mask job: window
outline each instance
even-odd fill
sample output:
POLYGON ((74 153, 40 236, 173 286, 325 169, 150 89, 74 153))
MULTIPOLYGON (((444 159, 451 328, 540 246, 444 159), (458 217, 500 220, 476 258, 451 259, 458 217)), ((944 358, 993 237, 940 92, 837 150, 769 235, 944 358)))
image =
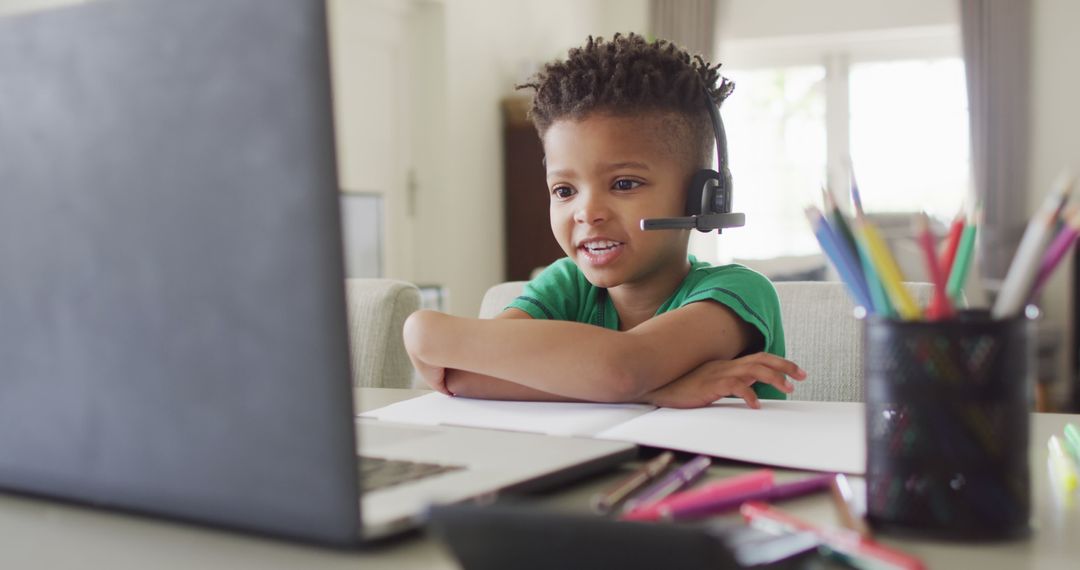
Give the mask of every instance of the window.
POLYGON ((850 126, 851 156, 855 165, 864 205, 868 210, 887 212, 922 210, 939 219, 949 220, 958 212, 969 185, 970 169, 967 104, 963 62, 957 58, 853 64, 850 69, 850 126))
POLYGON ((827 183, 846 194, 849 155, 854 165, 867 213, 926 212, 945 224, 958 212, 971 187, 966 89, 963 63, 952 31, 923 42, 916 38, 890 36, 886 42, 844 42, 833 37, 825 44, 794 48, 790 41, 778 41, 779 48, 771 51, 757 39, 752 46, 725 50, 723 74, 736 82, 734 94, 723 104, 722 113, 727 131, 734 186, 734 211, 747 214, 746 227, 727 230, 720 236, 695 233, 691 240, 691 253, 715 263, 729 263, 733 258, 758 259, 815 254, 820 251, 803 213, 804 206, 821 204, 821 187, 827 183))
POLYGON ((758 258, 815 253, 817 246, 803 214, 803 205, 820 200, 820 184, 826 165, 825 101, 824 96, 825 69, 821 66, 782 68, 726 73, 736 84, 735 94, 722 105, 729 146, 729 159, 733 169, 733 208, 747 216, 746 227, 725 231, 719 239, 713 234, 698 234, 695 244, 711 245, 717 250, 706 254, 706 259, 758 258))

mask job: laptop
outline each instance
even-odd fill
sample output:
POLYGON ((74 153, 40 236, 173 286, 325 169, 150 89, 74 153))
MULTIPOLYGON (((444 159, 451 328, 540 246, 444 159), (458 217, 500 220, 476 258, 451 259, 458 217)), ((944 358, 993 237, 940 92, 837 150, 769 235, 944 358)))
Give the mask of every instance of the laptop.
POLYGON ((325 543, 350 544, 414 527, 427 504, 460 502, 586 474, 633 457, 632 444, 493 431, 389 425, 355 419, 350 377, 325 12, 323 3, 309 0, 101 0, 81 5, 0 18, 0 489, 325 543), (404 476, 360 478, 358 471, 386 465, 404 476))

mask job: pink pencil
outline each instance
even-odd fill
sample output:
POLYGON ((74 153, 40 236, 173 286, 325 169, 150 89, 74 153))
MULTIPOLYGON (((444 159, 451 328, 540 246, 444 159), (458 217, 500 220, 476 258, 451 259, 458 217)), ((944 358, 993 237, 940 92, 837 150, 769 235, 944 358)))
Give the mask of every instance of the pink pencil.
POLYGON ((680 509, 685 505, 696 504, 704 500, 710 500, 719 498, 767 488, 772 486, 774 482, 773 470, 763 469, 745 474, 724 479, 697 489, 674 494, 663 500, 636 508, 623 515, 622 520, 649 521, 659 520, 680 509))
POLYGON ((1080 209, 1065 218, 1065 224, 1045 252, 1033 287, 1028 301, 1033 301, 1037 299, 1054 271, 1074 244, 1080 234, 1080 209))

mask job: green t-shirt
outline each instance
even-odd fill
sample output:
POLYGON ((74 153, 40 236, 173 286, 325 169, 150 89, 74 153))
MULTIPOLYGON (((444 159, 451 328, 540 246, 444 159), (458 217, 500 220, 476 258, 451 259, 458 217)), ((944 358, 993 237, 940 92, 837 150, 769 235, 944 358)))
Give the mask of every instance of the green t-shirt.
MULTIPOLYGON (((772 284, 766 277, 744 266, 733 264, 715 267, 690 255, 691 270, 679 286, 657 311, 657 315, 700 301, 714 301, 726 306, 761 333, 764 346, 754 347, 753 352, 758 350, 785 357, 785 348, 778 296, 772 284)), ((552 264, 526 285, 522 294, 506 307, 520 309, 536 319, 564 320, 592 324, 619 331, 619 317, 606 289, 593 286, 570 258, 563 258, 552 264)), ((760 398, 783 399, 786 395, 770 385, 759 382, 752 386, 760 398)))

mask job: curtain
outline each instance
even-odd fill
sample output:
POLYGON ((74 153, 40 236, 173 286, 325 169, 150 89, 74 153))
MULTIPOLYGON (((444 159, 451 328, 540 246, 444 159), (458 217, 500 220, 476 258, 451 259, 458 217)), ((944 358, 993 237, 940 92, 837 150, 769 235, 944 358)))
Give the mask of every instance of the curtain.
POLYGON ((716 0, 649 0, 649 11, 650 33, 655 38, 668 40, 684 48, 692 54, 700 54, 708 61, 716 51, 714 46, 715 34, 716 0))
POLYGON ((1029 137, 1029 79, 1031 28, 1031 0, 960 0, 960 20, 968 90, 973 176, 976 199, 982 205, 984 220, 979 236, 980 264, 983 279, 990 293, 995 293, 1007 270, 1026 223, 1029 137))

